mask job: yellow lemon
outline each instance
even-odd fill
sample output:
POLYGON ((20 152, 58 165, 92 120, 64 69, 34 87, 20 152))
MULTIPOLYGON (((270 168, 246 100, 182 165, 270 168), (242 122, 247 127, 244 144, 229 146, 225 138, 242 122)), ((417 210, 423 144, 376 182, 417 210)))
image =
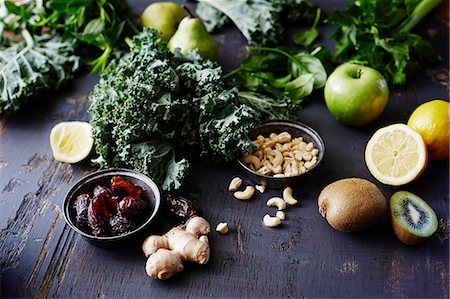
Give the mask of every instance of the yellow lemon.
POLYGON ((377 130, 368 142, 365 151, 365 159, 367 167, 373 176, 379 181, 385 184, 396 186, 403 185, 410 182, 419 176, 425 168, 427 163, 427 152, 425 144, 420 134, 415 131, 405 124, 395 124, 377 130))
POLYGON ((93 140, 91 132, 92 128, 90 124, 85 122, 72 121, 74 122, 61 122, 54 126, 50 134, 50 143, 54 158, 59 161, 69 163, 76 163, 86 158, 91 152, 93 145, 93 140))
POLYGON ((449 125, 450 105, 448 102, 441 100, 432 100, 421 105, 414 110, 409 119, 407 124, 421 135, 425 142, 430 160, 441 160, 449 158, 449 125))

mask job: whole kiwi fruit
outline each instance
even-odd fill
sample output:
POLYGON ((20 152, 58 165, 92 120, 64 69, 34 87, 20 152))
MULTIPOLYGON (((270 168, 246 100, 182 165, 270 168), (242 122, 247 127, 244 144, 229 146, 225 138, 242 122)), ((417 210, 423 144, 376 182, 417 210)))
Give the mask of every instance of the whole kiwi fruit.
POLYGON ((392 195, 390 202, 391 216, 392 226, 395 233, 399 240, 405 244, 410 245, 415 245, 420 244, 429 237, 435 233, 438 227, 438 222, 437 217, 434 211, 425 201, 415 194, 405 191, 398 191, 392 195))
POLYGON ((367 180, 359 178, 346 178, 334 182, 326 186, 321 192, 318 199, 319 213, 326 218, 329 224, 337 230, 344 232, 353 232, 363 230, 375 224, 386 211, 387 207, 386 199, 383 194, 376 185, 367 180))

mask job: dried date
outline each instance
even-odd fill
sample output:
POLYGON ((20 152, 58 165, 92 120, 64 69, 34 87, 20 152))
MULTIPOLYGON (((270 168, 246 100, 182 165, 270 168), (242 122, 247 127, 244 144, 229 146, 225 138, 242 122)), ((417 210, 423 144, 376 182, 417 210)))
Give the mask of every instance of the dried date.
POLYGON ((143 191, 142 187, 135 185, 130 181, 126 180, 119 176, 116 176, 111 179, 110 186, 111 190, 114 194, 123 195, 130 195, 137 199, 141 199, 141 195, 143 191))
POLYGON ((89 205, 88 212, 88 221, 94 235, 98 236, 101 235, 105 235, 107 232, 107 228, 106 221, 112 214, 106 210, 105 200, 105 196, 94 196, 89 205))
POLYGON ((118 210, 120 214, 126 217, 133 218, 138 218, 141 216, 148 210, 149 206, 148 202, 144 200, 135 198, 133 196, 129 195, 127 196, 126 196, 119 202, 118 206, 118 210))
POLYGON ((201 214, 201 211, 192 204, 192 202, 181 196, 167 193, 164 196, 165 198, 167 210, 172 214, 182 219, 182 220, 186 220, 193 216, 201 214))
POLYGON ((76 222, 79 227, 85 229, 89 228, 88 215, 88 210, 91 199, 89 195, 87 194, 80 194, 76 199, 74 203, 74 207, 76 211, 76 222))
POLYGON ((136 227, 136 224, 122 215, 116 215, 109 218, 109 227, 112 234, 116 235, 123 234, 132 230, 136 227))

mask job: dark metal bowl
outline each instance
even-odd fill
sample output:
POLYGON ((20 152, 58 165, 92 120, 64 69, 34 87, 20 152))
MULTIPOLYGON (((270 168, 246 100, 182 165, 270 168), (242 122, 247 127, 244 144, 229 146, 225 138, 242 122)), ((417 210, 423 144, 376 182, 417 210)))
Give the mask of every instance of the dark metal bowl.
POLYGON ((245 171, 248 177, 256 183, 261 185, 265 185, 270 188, 281 189, 288 186, 292 187, 299 183, 305 176, 307 176, 319 166, 325 154, 325 146, 323 141, 319 134, 310 127, 300 122, 294 121, 275 120, 261 123, 259 126, 249 131, 248 135, 251 140, 255 140, 259 134, 267 137, 272 133, 277 133, 286 132, 290 133, 293 138, 298 137, 303 137, 303 139, 306 143, 313 142, 315 148, 319 150, 317 161, 313 168, 303 174, 289 177, 275 177, 267 175, 263 175, 256 172, 249 168, 240 156, 237 160, 239 164, 245 171))
POLYGON ((68 192, 64 200, 63 207, 64 218, 68 225, 79 234, 83 236, 86 240, 94 245, 101 247, 116 247, 125 245, 131 241, 143 235, 149 227, 156 216, 161 206, 161 194, 156 184, 148 177, 138 172, 132 170, 116 168, 117 169, 108 169, 95 172, 88 175, 79 180, 68 192), (92 194, 94 188, 98 185, 109 186, 110 181, 113 176, 120 176, 143 188, 142 198, 150 203, 150 211, 148 215, 138 227, 133 230, 123 234, 115 236, 98 236, 85 232, 76 225, 76 212, 73 206, 75 199, 80 195, 84 193, 92 194))

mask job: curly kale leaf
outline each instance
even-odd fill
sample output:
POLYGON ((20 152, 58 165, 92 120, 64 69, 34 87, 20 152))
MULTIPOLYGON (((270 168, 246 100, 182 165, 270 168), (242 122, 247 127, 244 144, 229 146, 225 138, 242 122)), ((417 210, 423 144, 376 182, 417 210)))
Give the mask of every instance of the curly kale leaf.
POLYGON ((60 37, 38 36, 33 37, 26 31, 23 32, 25 40, 21 42, 4 47, 0 47, 0 114, 15 112, 31 98, 45 90, 57 88, 67 81, 72 79, 79 66, 79 57, 74 54, 73 43, 67 41, 63 42, 60 37))
POLYGON ((172 188, 179 187, 179 182, 187 173, 189 165, 184 159, 176 161, 175 156, 174 142, 178 141, 179 146, 195 144, 195 125, 192 131, 191 115, 192 111, 190 101, 182 96, 178 97, 176 93, 180 88, 180 81, 171 60, 171 55, 164 46, 155 41, 157 34, 154 30, 148 30, 133 39, 133 46, 129 54, 118 61, 111 63, 102 75, 100 81, 94 88, 89 98, 91 103, 89 112, 92 116, 93 135, 96 142, 96 150, 100 157, 101 166, 128 166, 151 176, 165 188, 172 188))
POLYGON ((279 42, 283 34, 283 20, 290 21, 312 23, 315 17, 316 8, 313 4, 306 0, 229 0, 225 1, 209 0, 197 0, 198 2, 196 11, 198 15, 204 22, 207 28, 210 32, 220 28, 231 20, 242 33, 250 44, 267 45, 273 45, 279 42))
MULTIPOLYGON (((282 30, 281 22, 278 22, 281 7, 274 5, 270 0, 229 0, 225 1, 205 0, 198 0, 198 2, 203 3, 212 7, 226 15, 238 28, 247 40, 250 43, 254 43, 263 45, 276 43, 280 37, 282 30)), ((209 16, 216 17, 217 14, 209 14, 209 16)), ((211 21, 206 21, 210 19, 205 17, 206 22, 213 22, 211 21)))
POLYGON ((204 2, 199 2, 196 7, 196 12, 199 18, 202 19, 209 33, 218 30, 226 24, 231 22, 230 21, 227 16, 220 11, 204 2))

